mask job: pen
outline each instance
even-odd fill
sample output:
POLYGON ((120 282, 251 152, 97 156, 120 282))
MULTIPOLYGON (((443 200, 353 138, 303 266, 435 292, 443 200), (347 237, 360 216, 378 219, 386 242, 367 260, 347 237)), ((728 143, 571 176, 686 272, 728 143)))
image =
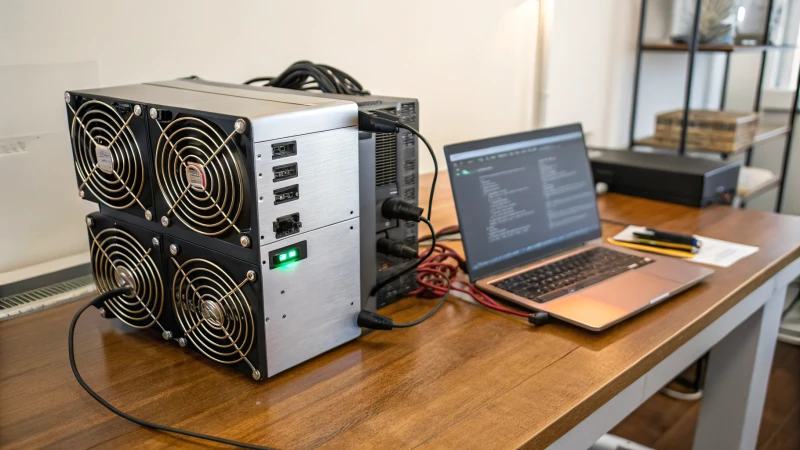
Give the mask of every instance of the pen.
POLYGON ((702 242, 694 238, 693 236, 656 230, 651 228, 647 228, 643 231, 639 231, 633 232, 634 236, 642 238, 688 245, 699 248, 702 246, 702 242))
POLYGON ((664 255, 685 258, 691 258, 695 256, 693 253, 677 249, 660 248, 636 243, 615 240, 612 238, 608 238, 608 242, 615 245, 642 251, 664 255))
POLYGON ((637 243, 651 246, 661 248, 668 248, 677 249, 690 252, 694 254, 698 252, 698 248, 691 245, 662 241, 657 241, 649 239, 645 239, 637 237, 637 243))

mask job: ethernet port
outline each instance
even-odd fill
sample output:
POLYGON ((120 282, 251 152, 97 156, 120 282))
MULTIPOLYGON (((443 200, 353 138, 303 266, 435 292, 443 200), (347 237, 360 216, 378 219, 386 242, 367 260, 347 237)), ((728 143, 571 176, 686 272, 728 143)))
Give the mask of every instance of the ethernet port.
POLYGON ((272 149, 272 159, 278 159, 297 155, 297 146, 296 141, 277 143, 271 145, 272 149))
POLYGON ((299 218, 299 213, 294 213, 284 216, 278 217, 273 223, 273 230, 275 233, 277 239, 294 234, 299 233, 302 224, 299 218))

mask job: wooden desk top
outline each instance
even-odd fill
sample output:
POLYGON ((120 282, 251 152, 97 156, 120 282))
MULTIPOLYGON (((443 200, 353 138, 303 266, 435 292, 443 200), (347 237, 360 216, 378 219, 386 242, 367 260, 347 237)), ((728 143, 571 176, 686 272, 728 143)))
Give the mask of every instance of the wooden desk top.
MULTIPOLYGON (((162 341, 156 333, 132 331, 90 312, 80 321, 76 334, 77 362, 87 382, 114 405, 143 419, 237 440, 285 448, 541 448, 553 442, 800 255, 800 218, 714 206, 702 210, 608 193, 599 200, 602 218, 698 234, 762 247, 758 253, 718 272, 706 283, 599 334, 558 322, 536 329, 524 321, 451 298, 430 321, 413 329, 373 333, 266 381, 257 382, 191 351, 162 341)), ((73 378, 68 364, 66 340, 70 319, 80 303, 72 303, 0 323, 0 447, 35 448, 51 445, 63 448, 113 447, 160 448, 183 446, 206 448, 207 444, 144 429, 115 416, 91 399, 73 378)), ((438 229, 456 223, 448 179, 441 174, 432 219, 438 229)), ((384 310, 400 322, 418 317, 431 308, 433 300, 406 299, 384 310)), ((604 223, 604 235, 615 234, 622 226, 604 223)))

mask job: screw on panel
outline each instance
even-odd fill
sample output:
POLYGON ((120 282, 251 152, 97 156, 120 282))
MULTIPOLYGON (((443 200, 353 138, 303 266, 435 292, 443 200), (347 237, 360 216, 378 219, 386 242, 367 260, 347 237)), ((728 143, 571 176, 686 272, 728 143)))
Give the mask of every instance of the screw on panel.
POLYGON ((164 227, 168 227, 170 225, 170 221, 168 217, 163 215, 160 221, 161 223, 164 227))
POLYGON ((257 275, 255 271, 251 270, 249 270, 246 275, 247 279, 252 282, 253 280, 254 282, 257 278, 257 275))
POLYGON ((150 118, 155 120, 158 116, 158 110, 157 112, 156 108, 150 108, 149 113, 150 118))
POLYGON ((173 335, 171 331, 170 331, 167 330, 162 333, 162 338, 165 340, 171 340, 173 337, 173 335))
POLYGON ((106 312, 105 308, 101 307, 100 309, 99 307, 99 313, 102 318, 105 318, 106 316, 106 312))
POLYGON ((245 235, 244 235, 240 237, 240 242, 241 246, 246 248, 250 246, 251 242, 249 237, 245 235))
POLYGON ((79 193, 80 198, 84 198, 85 196, 85 192, 82 190, 80 190, 79 193))
POLYGON ((179 254, 180 250, 179 246, 176 244, 171 244, 169 248, 170 253, 174 256, 176 256, 179 254))
POLYGON ((185 337, 182 337, 178 339, 178 343, 180 347, 186 347, 188 343, 185 337))
POLYGON ((154 247, 159 247, 160 243, 159 239, 157 237, 153 237, 152 239, 152 243, 154 247))
POLYGON ((241 134, 245 132, 246 128, 246 122, 242 119, 237 119, 234 126, 235 131, 239 134, 241 134))
POLYGON ((153 217, 153 215, 151 211, 147 210, 145 212, 145 216, 146 220, 151 221, 152 221, 153 217))
POLYGON ((256 369, 254 369, 252 373, 252 376, 254 380, 259 380, 261 379, 261 375, 259 371, 256 369))
POLYGON ((86 223, 88 227, 92 228, 94 226, 94 222, 92 218, 91 217, 87 217, 86 219, 86 223))
POLYGON ((137 104, 138 105, 134 105, 134 107, 133 111, 136 116, 141 116, 142 110, 141 106, 137 104))
POLYGON ((71 97, 69 93, 67 92, 64 93, 64 98, 65 102, 69 104, 71 101, 71 97))

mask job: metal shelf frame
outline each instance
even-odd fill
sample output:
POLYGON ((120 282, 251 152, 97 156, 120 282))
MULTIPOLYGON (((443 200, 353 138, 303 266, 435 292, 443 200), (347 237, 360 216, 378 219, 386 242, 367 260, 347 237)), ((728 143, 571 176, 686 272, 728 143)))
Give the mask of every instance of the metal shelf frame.
MULTIPOLYGON (((630 123, 629 148, 633 152, 635 143, 635 126, 639 100, 638 96, 641 74, 642 54, 646 51, 667 52, 687 52, 687 65, 683 103, 682 129, 680 143, 677 149, 679 155, 684 156, 687 150, 686 145, 688 129, 687 125, 689 115, 696 56, 698 52, 715 51, 707 46, 701 46, 698 41, 700 20, 703 0, 696 0, 691 33, 688 45, 668 48, 664 45, 656 46, 644 42, 644 34, 648 0, 642 0, 637 38, 637 48, 630 123)), ((794 126, 797 113, 797 103, 800 90, 800 70, 794 93, 780 170, 779 181, 776 185, 777 191, 776 212, 781 212, 784 190, 794 132, 794 126)), ((761 52, 758 83, 753 108, 754 113, 760 111, 766 66, 767 52, 773 48, 781 50, 781 46, 771 47, 768 43, 774 0, 769 0, 761 44, 746 50, 761 52)), ((723 46, 726 48, 718 51, 725 53, 725 64, 720 105, 719 109, 724 111, 729 75, 731 54, 739 50, 744 50, 746 46, 723 46)), ((745 167, 752 163, 752 145, 745 150, 745 167)), ((720 153, 722 159, 727 159, 728 153, 720 153)))

